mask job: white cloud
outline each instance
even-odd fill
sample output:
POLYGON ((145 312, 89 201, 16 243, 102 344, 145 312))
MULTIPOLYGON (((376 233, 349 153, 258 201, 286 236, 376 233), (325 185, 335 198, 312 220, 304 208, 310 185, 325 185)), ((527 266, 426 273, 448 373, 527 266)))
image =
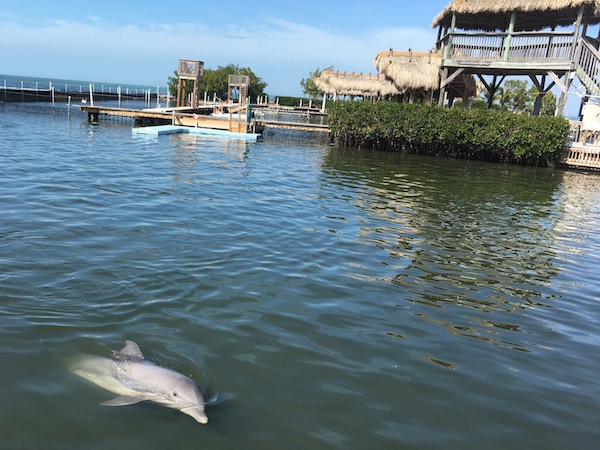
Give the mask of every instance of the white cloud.
POLYGON ((360 72, 375 72, 373 61, 376 52, 390 48, 405 49, 409 47, 419 51, 425 51, 434 45, 435 32, 429 29, 393 28, 378 30, 351 30, 343 34, 305 24, 272 18, 250 28, 233 24, 173 23, 150 24, 142 28, 134 25, 118 26, 90 16, 87 21, 52 20, 42 24, 24 25, 8 21, 1 22, 0 47, 4 48, 0 68, 0 72, 33 76, 48 76, 155 85, 164 83, 175 68, 179 58, 202 59, 208 68, 233 63, 250 67, 269 84, 268 92, 276 94, 289 95, 300 95, 299 80, 316 68, 332 65, 340 70, 360 72))

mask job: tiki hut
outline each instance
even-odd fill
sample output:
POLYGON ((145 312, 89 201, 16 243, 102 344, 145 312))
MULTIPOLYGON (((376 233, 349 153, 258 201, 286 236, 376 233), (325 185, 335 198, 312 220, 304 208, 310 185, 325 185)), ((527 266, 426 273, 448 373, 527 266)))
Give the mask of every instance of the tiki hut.
POLYGON ((596 0, 454 0, 433 19, 432 27, 450 28, 454 15, 456 28, 467 30, 478 30, 491 31, 507 29, 513 13, 517 13, 518 19, 514 25, 514 31, 533 31, 560 26, 571 27, 583 7, 589 24, 595 24, 600 23, 600 1, 596 0))
POLYGON ((338 96, 357 96, 365 98, 372 98, 389 97, 399 95, 401 93, 392 82, 383 75, 379 74, 360 74, 328 70, 324 70, 319 77, 315 78, 315 85, 327 95, 338 96))
POLYGON ((443 56, 440 101, 442 103, 447 85, 454 79, 465 73, 478 76, 489 92, 489 107, 496 90, 506 76, 528 76, 540 92, 534 110, 535 115, 541 105, 541 98, 555 85, 562 91, 556 113, 562 114, 572 80, 577 75, 589 94, 600 96, 600 79, 597 68, 600 64, 598 53, 598 40, 586 37, 588 26, 600 23, 600 0, 454 0, 433 19, 432 27, 439 27, 437 48, 443 56), (483 76, 492 77, 486 81, 483 76))
MULTIPOLYGON (((376 55, 374 63, 378 71, 392 81, 398 90, 405 93, 408 100, 412 102, 425 100, 431 104, 434 94, 440 89, 440 84, 442 59, 440 54, 436 52, 402 52, 391 50, 380 52, 376 55)), ((477 95, 477 88, 474 78, 468 75, 454 79, 450 86, 448 93, 452 98, 459 97, 466 99, 477 95)))

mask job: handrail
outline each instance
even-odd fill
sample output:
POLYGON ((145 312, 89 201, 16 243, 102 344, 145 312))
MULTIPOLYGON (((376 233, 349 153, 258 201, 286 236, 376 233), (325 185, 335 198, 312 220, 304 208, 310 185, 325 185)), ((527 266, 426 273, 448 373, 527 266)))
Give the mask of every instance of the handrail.
POLYGON ((448 33, 437 43, 440 49, 440 41, 447 50, 446 58, 461 60, 494 61, 519 61, 550 60, 566 62, 570 62, 572 58, 571 51, 573 43, 573 33, 567 32, 519 32, 509 33, 505 31, 501 32, 464 32, 460 31, 448 33))
MULTIPOLYGON (((476 31, 472 32, 468 31, 459 31, 451 32, 449 31, 437 41, 437 48, 440 48, 440 43, 447 43, 447 41, 450 36, 481 37, 506 37, 509 33, 506 31, 496 32, 476 31)), ((520 31, 518 32, 513 32, 510 36, 517 37, 540 37, 544 36, 563 37, 573 37, 573 32, 563 32, 541 31, 520 31)))
POLYGON ((600 53, 589 41, 586 36, 585 38, 581 40, 581 44, 586 47, 588 51, 590 51, 599 61, 600 59, 600 53))
POLYGON ((600 52, 586 39, 580 39, 580 41, 575 58, 575 65, 576 69, 580 69, 586 76, 579 75, 579 77, 589 90, 593 91, 592 86, 588 84, 590 82, 594 84, 596 88, 600 90, 600 52), (582 79, 589 77, 589 80, 582 79))

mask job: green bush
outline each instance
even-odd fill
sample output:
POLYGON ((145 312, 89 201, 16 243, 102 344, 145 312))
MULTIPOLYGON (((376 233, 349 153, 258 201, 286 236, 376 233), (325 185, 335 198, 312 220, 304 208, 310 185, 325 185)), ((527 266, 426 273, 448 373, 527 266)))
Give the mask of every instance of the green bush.
POLYGON ((448 109, 434 106, 387 102, 336 102, 327 103, 328 123, 337 144, 378 149, 405 151, 416 153, 528 164, 545 165, 559 154, 569 132, 569 123, 567 119, 547 116, 533 117, 495 110, 469 110, 457 108, 448 109))
MULTIPOLYGON (((273 102, 277 97, 279 100, 279 106, 285 106, 298 107, 300 104, 301 99, 302 101, 303 107, 308 107, 310 103, 311 99, 301 97, 280 96, 270 98, 273 102)), ((322 100, 312 100, 312 106, 316 108, 321 108, 322 100)))

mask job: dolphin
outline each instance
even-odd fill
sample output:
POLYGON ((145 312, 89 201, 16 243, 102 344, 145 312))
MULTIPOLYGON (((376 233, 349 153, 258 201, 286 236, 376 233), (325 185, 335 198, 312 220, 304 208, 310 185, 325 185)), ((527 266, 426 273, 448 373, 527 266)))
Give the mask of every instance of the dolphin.
POLYGON ((161 367, 145 359, 138 345, 132 341, 127 339, 125 347, 111 357, 104 357, 84 355, 75 360, 70 368, 73 373, 88 380, 106 390, 119 395, 113 399, 99 403, 106 406, 121 406, 133 404, 143 401, 151 401, 166 407, 179 410, 183 413, 192 417, 201 424, 206 424, 208 419, 204 411, 204 400, 199 388, 193 380, 175 371, 161 367))

